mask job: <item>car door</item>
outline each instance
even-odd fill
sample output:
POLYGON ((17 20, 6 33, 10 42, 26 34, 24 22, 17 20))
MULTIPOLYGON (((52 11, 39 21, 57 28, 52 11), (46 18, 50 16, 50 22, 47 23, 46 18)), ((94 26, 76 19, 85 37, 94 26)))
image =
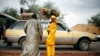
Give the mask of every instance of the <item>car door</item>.
POLYGON ((41 21, 41 25, 43 29, 43 37, 41 43, 44 44, 45 44, 48 34, 46 28, 47 30, 48 25, 48 21, 41 21))
MULTIPOLYGON (((2 22, 2 24, 3 30, 2 28, 3 34, 7 28, 8 29, 12 24, 13 24, 17 21, 19 20, 9 15, 4 13, 0 13, 0 22, 2 22)), ((4 37, 4 34, 3 35, 4 37)))
POLYGON ((24 25, 26 21, 18 21, 11 26, 5 31, 5 37, 7 37, 7 40, 11 42, 18 42, 16 41, 20 38, 21 34, 23 37, 25 34, 23 28, 24 30, 24 25))
POLYGON ((68 31, 70 32, 66 31, 69 29, 65 29, 62 25, 63 24, 57 24, 56 39, 56 44, 71 44, 72 42, 72 32, 68 31))

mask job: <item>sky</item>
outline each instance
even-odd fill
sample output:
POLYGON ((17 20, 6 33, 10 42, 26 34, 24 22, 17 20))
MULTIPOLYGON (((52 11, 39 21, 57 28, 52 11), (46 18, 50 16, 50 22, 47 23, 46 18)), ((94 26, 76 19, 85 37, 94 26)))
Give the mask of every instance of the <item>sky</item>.
POLYGON ((18 10, 19 12, 20 8, 20 5, 19 0, 0 0, 0 11, 1 11, 8 7, 8 8, 12 8, 11 7, 18 10))
MULTIPOLYGON (((45 4, 43 3, 49 1, 53 2, 56 7, 57 5, 57 8, 62 12, 60 13, 65 14, 64 18, 64 22, 66 23, 69 28, 70 28, 77 24, 88 24, 88 20, 93 16, 99 13, 100 11, 100 0, 37 0, 36 3, 40 5, 41 5, 45 4)), ((0 0, 0 9, 1 9, 7 6, 8 7, 12 7, 17 9, 18 11, 20 8, 20 4, 18 2, 20 1, 16 0, 0 0)))

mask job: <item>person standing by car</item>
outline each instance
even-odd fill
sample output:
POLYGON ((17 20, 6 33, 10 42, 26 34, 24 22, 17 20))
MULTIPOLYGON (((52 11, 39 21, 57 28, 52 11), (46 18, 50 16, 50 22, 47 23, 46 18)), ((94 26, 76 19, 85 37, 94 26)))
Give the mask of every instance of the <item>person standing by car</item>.
POLYGON ((52 15, 51 17, 51 21, 47 29, 48 35, 46 42, 47 50, 47 56, 55 56, 55 37, 57 26, 57 20, 56 16, 52 15))
POLYGON ((3 37, 3 26, 4 25, 0 24, 0 40, 2 35, 3 37))
POLYGON ((37 15, 35 14, 33 14, 32 17, 34 19, 29 19, 26 23, 24 29, 24 30, 26 34, 26 39, 23 51, 21 55, 22 56, 40 56, 39 49, 39 44, 42 39, 43 31, 40 23, 37 19, 37 15))

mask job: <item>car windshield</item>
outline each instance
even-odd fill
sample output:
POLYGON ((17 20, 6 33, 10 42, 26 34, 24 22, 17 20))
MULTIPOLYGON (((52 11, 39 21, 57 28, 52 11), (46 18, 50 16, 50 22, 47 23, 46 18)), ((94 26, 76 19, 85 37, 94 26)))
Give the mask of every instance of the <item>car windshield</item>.
MULTIPOLYGON (((24 29, 24 24, 25 26, 26 21, 19 21, 15 23, 9 28, 12 29, 24 29)), ((65 31, 66 29, 66 28, 63 24, 57 23, 57 30, 61 30, 65 31)), ((41 20, 41 24, 44 30, 47 29, 48 25, 48 22, 42 21, 41 20)))

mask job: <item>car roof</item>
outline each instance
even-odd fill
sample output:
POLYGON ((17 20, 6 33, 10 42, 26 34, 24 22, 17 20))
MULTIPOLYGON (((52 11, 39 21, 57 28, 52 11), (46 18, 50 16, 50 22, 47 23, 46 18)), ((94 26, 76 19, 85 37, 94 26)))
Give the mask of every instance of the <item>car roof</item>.
MULTIPOLYGON (((49 23, 49 20, 40 20, 38 21, 45 22, 49 23)), ((27 20, 17 20, 20 21, 29 21, 27 20)), ((62 23, 58 21, 57 23, 59 24, 63 24, 62 23)))
MULTIPOLYGON (((48 20, 47 20, 40 20, 38 21, 49 22, 48 20)), ((29 21, 27 20, 17 20, 20 21, 29 21)))
MULTIPOLYGON (((63 27, 67 27, 65 25, 58 21, 57 23, 58 25, 62 25, 63 27)), ((50 23, 49 22, 49 20, 40 20, 40 22, 50 23)), ((21 21, 28 21, 26 20, 18 20, 21 21)))

